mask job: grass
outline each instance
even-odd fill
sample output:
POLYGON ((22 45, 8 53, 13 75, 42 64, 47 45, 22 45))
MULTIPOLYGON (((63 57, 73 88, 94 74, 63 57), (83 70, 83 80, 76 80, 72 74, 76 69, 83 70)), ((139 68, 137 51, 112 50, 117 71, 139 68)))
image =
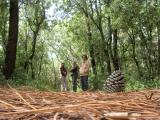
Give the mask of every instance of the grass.
POLYGON ((149 81, 143 80, 138 80, 130 79, 126 81, 126 91, 137 91, 147 89, 159 89, 160 87, 160 80, 157 79, 153 80, 147 80, 149 81))
POLYGON ((7 86, 8 84, 12 86, 13 87, 18 88, 26 86, 30 88, 37 89, 43 91, 56 91, 56 89, 55 89, 53 84, 51 82, 43 80, 39 80, 25 79, 19 79, 17 78, 6 80, 5 79, 1 77, 0 80, 0 85, 7 86))

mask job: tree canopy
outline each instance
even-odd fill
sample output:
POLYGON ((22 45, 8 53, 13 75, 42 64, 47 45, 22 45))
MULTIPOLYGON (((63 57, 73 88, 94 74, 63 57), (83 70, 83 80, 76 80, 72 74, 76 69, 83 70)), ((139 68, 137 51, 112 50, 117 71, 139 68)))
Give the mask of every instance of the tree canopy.
MULTIPOLYGON (((58 90, 60 76, 59 71, 60 63, 63 62, 66 64, 68 71, 70 70, 73 62, 76 61, 80 66, 81 62, 81 56, 86 53, 89 57, 91 68, 89 79, 90 87, 92 89, 103 89, 103 85, 110 74, 116 70, 121 70, 124 74, 126 82, 126 90, 142 89, 160 86, 160 16, 160 0, 77 0, 1 0, 0 3, 0 71, 1 76, 0 81, 3 82, 9 82, 15 85, 30 85, 42 89, 51 89, 58 90)), ((67 80, 71 79, 69 74, 67 80)))

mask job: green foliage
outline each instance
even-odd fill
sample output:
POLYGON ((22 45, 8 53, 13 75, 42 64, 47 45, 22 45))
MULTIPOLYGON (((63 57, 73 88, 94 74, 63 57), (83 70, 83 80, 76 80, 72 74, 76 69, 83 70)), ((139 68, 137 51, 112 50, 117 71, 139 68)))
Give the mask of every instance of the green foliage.
POLYGON ((140 91, 138 90, 151 89, 159 89, 160 87, 160 80, 156 79, 152 81, 151 80, 147 81, 139 80, 135 80, 134 75, 133 77, 128 79, 127 81, 126 79, 126 91, 138 91, 136 90, 140 91))
POLYGON ((10 79, 6 81, 4 77, 1 77, 0 80, 0 84, 3 85, 7 86, 9 85, 16 88, 22 88, 23 90, 23 86, 28 87, 30 89, 35 89, 43 91, 56 91, 56 87, 55 89, 54 86, 52 82, 43 80, 34 80, 26 74, 24 73, 22 74, 15 74, 13 78, 14 79, 10 79))
POLYGON ((92 74, 94 73, 90 74, 89 81, 90 89, 93 90, 103 90, 104 84, 106 80, 106 78, 103 73, 99 72, 98 71, 97 75, 92 74))
MULTIPOLYGON (((9 83, 13 86, 30 86, 42 90, 49 90, 59 91, 59 85, 60 74, 59 70, 60 64, 63 60, 69 72, 71 68, 73 61, 76 61, 80 67, 82 61, 81 58, 82 54, 86 53, 89 57, 90 60, 94 58, 97 70, 96 69, 96 74, 90 73, 89 78, 89 84, 91 89, 96 90, 103 90, 103 85, 109 75, 107 65, 109 64, 107 60, 110 60, 111 71, 114 71, 113 55, 114 51, 114 41, 113 32, 116 28, 117 32, 117 51, 121 70, 125 73, 126 87, 126 91, 147 89, 152 88, 159 88, 160 86, 158 70, 160 65, 160 47, 158 43, 160 38, 160 16, 159 18, 160 10, 160 3, 157 1, 148 1, 122 0, 116 0, 112 1, 101 0, 97 3, 91 0, 66 0, 62 1, 54 0, 45 0, 41 1, 37 1, 37 3, 26 1, 20 4, 19 17, 20 15, 19 24, 19 37, 17 49, 17 58, 16 62, 15 73, 12 80, 6 81, 0 71, 0 83, 5 84, 9 83), (35 50, 33 50, 34 44, 35 34, 36 38, 35 50), (29 60, 33 52, 34 52, 33 60, 29 60), (33 74, 35 75, 35 79, 31 79, 33 74), (29 67, 25 67, 27 61, 29 67), (111 21, 109 24, 109 17, 111 21), (110 31, 112 32, 110 37, 110 31)), ((0 1, 0 69, 2 72, 5 58, 5 47, 8 35, 9 7, 7 0, 0 1)), ((69 85, 71 89, 71 81, 69 85)))
POLYGON ((145 76, 140 79, 138 73, 136 72, 136 68, 135 70, 131 69, 132 70, 131 72, 129 68, 127 71, 124 71, 125 76, 126 88, 125 90, 128 91, 134 91, 148 89, 153 89, 157 88, 156 89, 160 88, 160 79, 156 78, 152 80, 148 78, 145 77, 148 75, 143 75, 145 76))

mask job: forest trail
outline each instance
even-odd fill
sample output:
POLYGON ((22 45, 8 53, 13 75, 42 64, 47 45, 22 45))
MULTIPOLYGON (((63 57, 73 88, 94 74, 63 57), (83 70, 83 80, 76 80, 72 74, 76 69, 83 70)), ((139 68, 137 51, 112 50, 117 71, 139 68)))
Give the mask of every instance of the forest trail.
POLYGON ((149 90, 137 92, 117 93, 106 93, 98 91, 96 92, 83 92, 79 93, 67 92, 45 92, 33 90, 19 89, 17 90, 12 88, 8 88, 0 87, 0 120, 58 120, 135 120, 148 119, 152 120, 152 119, 156 120, 160 119, 160 105, 159 107, 160 99, 160 90, 149 90))

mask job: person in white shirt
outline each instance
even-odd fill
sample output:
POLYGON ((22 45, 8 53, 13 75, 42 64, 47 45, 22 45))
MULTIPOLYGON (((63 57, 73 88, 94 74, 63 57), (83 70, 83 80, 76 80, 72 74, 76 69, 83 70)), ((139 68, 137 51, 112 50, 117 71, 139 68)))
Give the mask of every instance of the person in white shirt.
POLYGON ((82 57, 83 61, 80 67, 80 78, 82 90, 84 91, 88 90, 88 78, 90 66, 87 55, 85 53, 82 57))

